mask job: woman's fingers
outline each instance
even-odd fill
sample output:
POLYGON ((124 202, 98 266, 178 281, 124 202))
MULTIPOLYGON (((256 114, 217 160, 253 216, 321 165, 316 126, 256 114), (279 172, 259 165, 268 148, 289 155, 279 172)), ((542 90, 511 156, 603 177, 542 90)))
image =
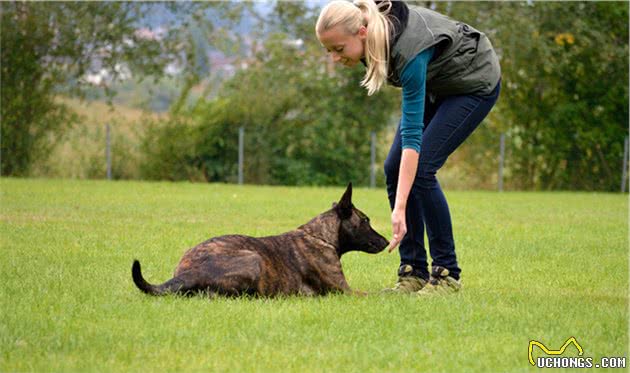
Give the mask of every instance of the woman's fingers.
POLYGON ((395 217, 392 218, 393 237, 389 244, 388 252, 392 252, 399 244, 402 239, 406 233, 406 226, 404 221, 399 220, 395 217))

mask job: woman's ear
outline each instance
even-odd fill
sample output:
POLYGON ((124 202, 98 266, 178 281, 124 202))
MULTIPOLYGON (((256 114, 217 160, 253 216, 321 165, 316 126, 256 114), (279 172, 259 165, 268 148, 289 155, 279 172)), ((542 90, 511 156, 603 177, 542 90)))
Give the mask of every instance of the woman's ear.
POLYGON ((359 29, 357 34, 361 40, 366 40, 367 38, 367 27, 362 25, 359 29))

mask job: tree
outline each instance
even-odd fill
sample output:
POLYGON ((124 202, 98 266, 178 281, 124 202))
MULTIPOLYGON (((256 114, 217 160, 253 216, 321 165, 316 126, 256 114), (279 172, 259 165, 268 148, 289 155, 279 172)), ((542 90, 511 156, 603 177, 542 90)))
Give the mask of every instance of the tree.
MULTIPOLYGON (((237 128, 242 125, 246 130, 247 182, 279 184, 344 185, 349 181, 367 185, 370 166, 370 131, 382 131, 388 123, 392 112, 397 109, 397 96, 391 89, 369 98, 359 83, 364 72, 362 68, 350 69, 333 66, 315 36, 313 27, 319 9, 311 9, 303 4, 278 2, 271 19, 277 20, 276 32, 269 33, 248 69, 239 72, 235 77, 224 85, 217 99, 199 103, 193 115, 197 120, 201 138, 196 156, 199 167, 205 170, 230 170, 229 165, 235 165, 237 128), (217 155, 216 148, 223 149, 217 155)), ((213 174, 224 180, 228 175, 213 174)))
MULTIPOLYGON (((488 34, 500 57, 502 72, 502 93, 492 115, 500 114, 500 119, 483 138, 476 137, 472 145, 478 145, 477 154, 485 154, 488 147, 487 136, 496 136, 502 132, 508 135, 507 183, 518 189, 563 189, 616 190, 619 182, 618 168, 621 164, 623 149, 623 139, 628 133, 628 2, 534 2, 436 2, 422 5, 432 6, 458 20, 469 23, 488 34)), ((478 157, 468 157, 472 161, 488 163, 478 157)))
MULTIPOLYGON (((211 40, 220 33, 210 20, 209 7, 228 24, 241 15, 233 9, 249 5, 217 3, 148 3, 126 2, 2 2, 0 6, 1 16, 1 76, 2 88, 0 92, 1 138, 1 175, 27 176, 31 163, 37 158, 45 156, 52 139, 59 136, 72 121, 72 114, 53 98, 59 93, 81 96, 85 83, 82 79, 89 72, 107 71, 112 81, 129 74, 138 78, 151 77, 158 79, 164 75, 166 65, 180 66, 189 89, 203 72, 205 54, 197 41, 205 35, 211 40), (164 21, 169 25, 161 30, 152 30, 140 25, 159 8, 166 8, 172 19, 164 21)), ((104 88, 110 98, 115 94, 106 84, 104 88)))

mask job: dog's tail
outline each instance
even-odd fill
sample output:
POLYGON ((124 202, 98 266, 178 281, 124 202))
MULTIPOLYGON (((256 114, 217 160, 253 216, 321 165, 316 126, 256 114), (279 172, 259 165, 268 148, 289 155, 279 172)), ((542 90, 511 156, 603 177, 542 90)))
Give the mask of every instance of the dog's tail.
POLYGON ((183 281, 178 278, 174 278, 160 285, 153 285, 148 283, 143 277, 141 272, 141 268, 140 264, 138 260, 134 260, 132 267, 132 277, 135 284, 141 291, 147 294, 158 296, 163 295, 177 293, 181 292, 184 287, 183 281))

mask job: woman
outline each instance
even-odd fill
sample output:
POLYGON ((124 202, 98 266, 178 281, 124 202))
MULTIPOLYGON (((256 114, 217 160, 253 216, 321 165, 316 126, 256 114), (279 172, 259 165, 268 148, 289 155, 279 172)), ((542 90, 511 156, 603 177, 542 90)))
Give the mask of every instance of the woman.
POLYGON ((496 102, 500 89, 500 65, 491 44, 485 35, 468 25, 421 7, 409 7, 402 1, 354 0, 354 3, 336 0, 323 7, 316 25, 317 38, 332 56, 333 61, 352 67, 362 61, 367 71, 361 83, 371 96, 386 83, 402 88, 402 117, 385 165, 386 184, 392 215, 393 238, 389 247, 390 252, 400 244, 401 265, 398 270, 398 281, 391 291, 423 294, 456 292, 461 289, 460 272, 456 256, 449 207, 435 175, 447 159, 484 119, 496 102), (424 229, 426 225, 433 270, 429 272, 426 252, 424 246, 424 229))

